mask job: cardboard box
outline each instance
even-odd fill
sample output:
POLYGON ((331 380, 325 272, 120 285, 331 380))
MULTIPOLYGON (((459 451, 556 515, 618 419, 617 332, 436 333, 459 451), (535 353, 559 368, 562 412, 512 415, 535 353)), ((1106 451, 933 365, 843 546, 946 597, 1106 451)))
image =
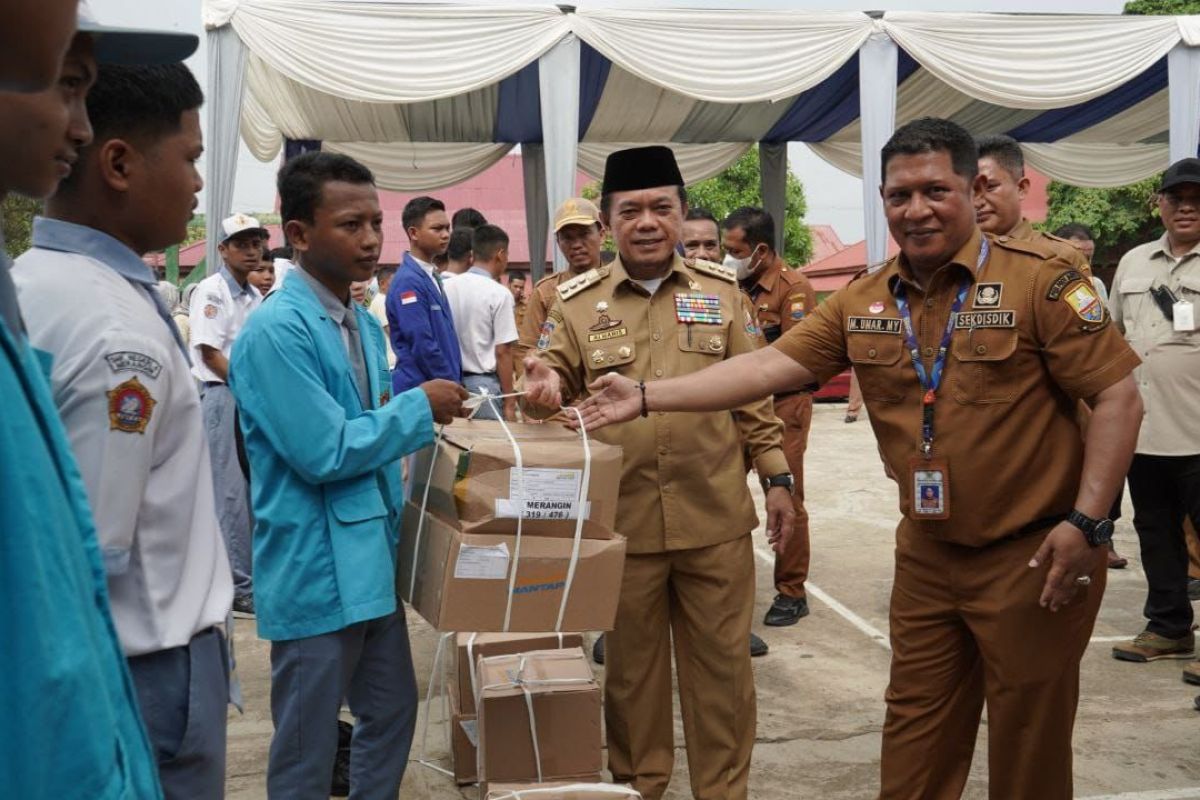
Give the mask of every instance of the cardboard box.
POLYGON ((480 686, 478 724, 482 781, 508 783, 539 781, 539 756, 542 781, 572 780, 585 775, 598 775, 601 769, 601 691, 581 647, 483 658, 478 663, 480 686))
MULTIPOLYGON (((427 512, 418 543, 419 508, 412 502, 406 504, 398 560, 397 583, 399 594, 436 629, 443 631, 503 632, 509 592, 509 568, 515 552, 516 536, 467 534, 437 514, 427 512)), ((508 632, 544 632, 556 629, 574 543, 571 539, 540 536, 522 536, 508 632)), ((581 539, 579 555, 561 629, 570 631, 607 631, 613 627, 622 578, 626 541, 616 533, 610 540, 581 539)))
MULTIPOLYGON (((428 482, 430 487, 426 508, 457 524, 464 533, 515 535, 519 506, 518 495, 523 487, 525 509, 522 535, 574 537, 584 462, 584 451, 579 434, 559 424, 507 423, 521 448, 523 486, 518 485, 513 444, 498 421, 457 420, 445 428, 441 442, 419 452, 415 458, 413 500, 420 504, 428 482), (434 469, 430 480, 431 458, 434 469)), ((583 536, 590 539, 610 539, 614 528, 622 464, 622 448, 590 439, 591 467, 583 536)))
POLYGON ((591 781, 569 782, 562 781, 542 783, 498 783, 490 784, 483 796, 485 800, 640 800, 642 796, 636 791, 628 787, 591 781))
POLYGON ((472 673, 475 669, 479 658, 541 650, 583 647, 583 638, 581 634, 573 633, 554 634, 520 633, 458 633, 456 637, 457 657, 457 695, 462 713, 472 715, 476 713, 474 693, 476 684, 472 679, 472 673))
POLYGON ((457 784, 466 785, 477 782, 477 745, 478 741, 477 720, 475 713, 466 714, 462 713, 457 692, 450 686, 451 726, 451 745, 454 777, 457 784))

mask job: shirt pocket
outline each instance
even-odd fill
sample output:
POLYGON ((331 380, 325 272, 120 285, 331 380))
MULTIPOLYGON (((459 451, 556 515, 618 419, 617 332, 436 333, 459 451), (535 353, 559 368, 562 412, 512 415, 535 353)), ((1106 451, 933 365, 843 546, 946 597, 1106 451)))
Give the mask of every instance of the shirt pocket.
POLYGON ((951 353, 956 363, 953 380, 954 396, 958 402, 968 404, 1010 403, 1016 397, 1019 381, 1015 371, 1015 355, 1018 344, 1018 332, 1015 328, 997 329, 979 328, 957 332, 951 344, 951 353))
POLYGON ((902 339, 899 335, 851 333, 847 335, 847 354, 853 366, 864 399, 887 402, 898 402, 903 396, 899 373, 897 368, 904 351, 902 339))
POLYGON ((1121 324, 1131 333, 1135 330, 1137 325, 1148 322, 1148 313, 1161 313, 1150 296, 1149 291, 1153 283, 1153 278, 1147 277, 1132 277, 1128 276, 1123 278, 1117 289, 1121 297, 1121 324))
POLYGON ((692 354, 701 358, 704 365, 724 358, 728 345, 728 338, 726 326, 698 325, 682 325, 678 331, 678 347, 683 353, 692 354))
POLYGON ((600 343, 592 343, 586 354, 586 361, 589 369, 594 372, 605 372, 613 370, 626 374, 636 359, 636 345, 631 341, 622 341, 618 339, 600 343))

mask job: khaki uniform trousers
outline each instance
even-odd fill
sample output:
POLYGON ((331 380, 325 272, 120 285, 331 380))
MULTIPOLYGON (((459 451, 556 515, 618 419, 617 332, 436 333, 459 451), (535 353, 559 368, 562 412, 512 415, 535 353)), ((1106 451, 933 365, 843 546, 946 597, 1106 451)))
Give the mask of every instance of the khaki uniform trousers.
POLYGON ((1027 565, 1045 537, 1045 532, 976 549, 937 541, 902 524, 897 536, 896 567, 890 617, 893 656, 882 747, 881 800, 955 800, 960 797, 970 769, 983 703, 988 707, 989 797, 995 800, 1070 800, 1072 793, 1072 734, 1079 693, 1079 663, 1090 638, 1105 586, 1106 563, 1099 557, 1089 587, 1081 587, 1073 600, 1055 614, 1037 605, 1049 565, 1032 570, 1027 565))
POLYGON ((804 503, 804 457, 812 422, 813 402, 811 393, 797 393, 774 401, 775 414, 784 422, 783 451, 795 483, 793 505, 796 514, 792 534, 786 541, 784 552, 775 555, 774 582, 777 592, 791 597, 802 598, 806 596, 804 587, 809 572, 810 556, 809 519, 804 503))
POLYGON ((672 684, 670 656, 673 638, 683 725, 693 797, 697 800, 745 800, 756 727, 756 699, 747 641, 750 633, 754 596, 754 559, 751 536, 707 547, 650 554, 627 555, 615 629, 606 635, 605 708, 610 770, 616 783, 630 783, 648 800, 659 800, 667 789, 674 763, 672 684))

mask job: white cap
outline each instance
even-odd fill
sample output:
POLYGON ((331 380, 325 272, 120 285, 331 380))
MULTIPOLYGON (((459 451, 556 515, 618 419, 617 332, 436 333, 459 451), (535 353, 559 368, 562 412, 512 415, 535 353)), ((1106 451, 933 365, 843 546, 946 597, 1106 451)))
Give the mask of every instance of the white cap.
POLYGON ((260 233, 264 239, 269 238, 269 231, 262 226, 256 218, 244 214, 238 213, 222 221, 222 228, 223 234, 221 242, 227 241, 234 236, 244 232, 251 231, 260 233))
POLYGON ((192 55, 198 47, 199 39, 195 34, 170 31, 139 29, 103 25, 97 21, 86 0, 80 0, 77 13, 77 31, 93 35, 95 59, 100 63, 128 65, 147 65, 162 64, 182 61, 192 55))

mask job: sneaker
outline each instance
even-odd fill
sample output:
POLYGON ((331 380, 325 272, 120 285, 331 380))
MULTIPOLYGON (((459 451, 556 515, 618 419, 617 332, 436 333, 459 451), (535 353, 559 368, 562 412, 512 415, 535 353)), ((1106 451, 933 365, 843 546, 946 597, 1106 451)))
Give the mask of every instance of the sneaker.
POLYGON ((844 418, 844 423, 850 424, 856 422, 858 418, 857 414, 847 414, 844 418))
POLYGON ((764 620, 764 624, 768 626, 791 626, 810 613, 804 597, 797 598, 778 593, 764 620))
POLYGON ((1187 592, 1189 601, 1200 601, 1200 578, 1189 578, 1187 586, 1187 592))
POLYGON ((1182 678, 1184 682, 1195 685, 1200 685, 1200 661, 1195 661, 1185 666, 1182 672, 1182 678))
POLYGON ((1131 641, 1115 645, 1112 650, 1113 657, 1120 660, 1142 663, 1163 659, 1190 659, 1194 657, 1194 634, 1190 632, 1184 636, 1177 638, 1168 638, 1148 631, 1144 631, 1131 641))
POLYGON ((602 633, 601 635, 594 644, 592 650, 592 657, 594 662, 599 665, 603 665, 605 662, 605 655, 604 636, 602 633))
POLYGON ((234 618, 247 619, 253 619, 256 617, 253 596, 234 597, 232 608, 234 618))
POLYGON ((750 635, 750 654, 752 658, 755 657, 765 656, 769 651, 769 647, 763 639, 752 633, 750 635))

